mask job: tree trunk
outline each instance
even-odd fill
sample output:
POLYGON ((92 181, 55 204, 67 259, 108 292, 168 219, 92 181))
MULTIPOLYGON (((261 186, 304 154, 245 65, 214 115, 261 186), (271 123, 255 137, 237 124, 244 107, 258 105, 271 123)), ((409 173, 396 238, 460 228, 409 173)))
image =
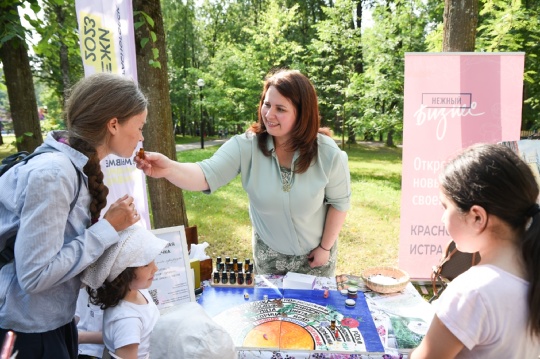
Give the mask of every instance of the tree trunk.
MULTIPOLYGON (((63 109, 66 99, 66 90, 71 87, 70 78, 70 72, 68 52, 68 48, 64 41, 60 37, 60 57, 60 67, 62 78, 63 89, 62 94, 62 107, 63 109)), ((59 24, 62 29, 65 25, 65 11, 61 5, 53 5, 54 10, 59 24)))
POLYGON ((349 125, 348 128, 348 138, 347 143, 350 144, 355 144, 356 142, 356 135, 355 131, 353 127, 349 125))
POLYGON ((476 31, 478 20, 478 0, 445 0, 443 20, 443 52, 474 52, 475 46, 476 31))
MULTIPOLYGON (((359 52, 357 56, 354 60, 354 64, 355 72, 359 74, 360 74, 364 73, 363 64, 363 50, 361 46, 360 45, 358 52, 359 52)), ((356 27, 357 29, 361 29, 362 25, 362 20, 363 13, 362 9, 363 3, 365 1, 358 1, 356 5, 356 27)))
POLYGON ((387 135, 386 146, 391 147, 395 147, 395 145, 393 140, 393 136, 394 130, 392 129, 390 129, 387 135))
MULTIPOLYGON (((135 35, 138 81, 144 93, 148 96, 149 100, 147 124, 144 130, 144 147, 151 151, 159 152, 176 161, 176 153, 173 130, 171 125, 172 121, 171 107, 170 103, 164 28, 160 0, 133 0, 134 11, 142 11, 149 15, 154 21, 154 27, 150 29, 158 35, 156 43, 149 41, 144 48, 140 48, 141 38, 151 38, 149 25, 147 23, 136 30, 135 35), (150 66, 149 61, 154 59, 152 48, 158 48, 161 68, 150 66)), ((166 180, 148 178, 148 185, 152 211, 154 228, 161 228, 180 225, 188 226, 188 222, 182 190, 166 180)))
MULTIPOLYGON (((17 139, 16 144, 18 150, 31 152, 43 142, 40 126, 32 74, 29 62, 28 52, 24 42, 23 42, 16 36, 0 45, 0 59, 3 64, 3 69, 13 123, 14 132, 17 139)), ((1 8, 2 11, 18 10, 16 5, 11 5, 11 9, 1 8)), ((16 18, 18 22, 17 26, 22 26, 20 23, 20 18, 16 18)))

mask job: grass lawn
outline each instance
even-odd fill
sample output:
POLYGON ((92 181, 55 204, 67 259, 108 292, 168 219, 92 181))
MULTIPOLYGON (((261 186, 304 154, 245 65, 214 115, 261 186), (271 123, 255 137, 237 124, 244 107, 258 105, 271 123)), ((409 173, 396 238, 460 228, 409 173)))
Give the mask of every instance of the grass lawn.
MULTIPOLYGON (((391 148, 358 144, 347 146, 351 176, 352 194, 352 204, 339 239, 339 251, 337 273, 346 273, 359 275, 365 268, 381 265, 398 265, 401 177, 401 148, 391 148)), ((209 242, 208 254, 214 257, 218 255, 236 257, 240 260, 251 257, 251 224, 249 219, 247 196, 241 185, 240 178, 237 178, 210 196, 197 192, 183 191, 190 225, 198 225, 199 242, 209 242)), ((210 157, 219 147, 206 147, 208 148, 181 152, 177 154, 178 161, 193 162, 210 157)), ((16 151, 10 143, 14 140, 14 136, 3 136, 5 144, 0 146, 0 159, 16 151)), ((197 142, 201 137, 185 136, 176 136, 176 144, 197 142)))
MULTIPOLYGON (((352 204, 339 240, 339 249, 337 273, 359 274, 368 267, 382 265, 397 265, 399 234, 401 177, 401 148, 376 147, 358 144, 347 146, 351 176, 352 194, 352 204)), ((240 178, 237 178, 211 195, 194 192, 184 191, 189 225, 198 225, 199 241, 209 243, 208 254, 214 257, 219 255, 224 256, 237 257, 241 260, 251 257, 251 225, 249 220, 247 195, 242 189, 240 178)), ((194 150, 177 153, 178 161, 191 162, 210 157, 217 150, 217 146, 201 150, 194 150)))
POLYGON ((15 141, 15 136, 13 135, 8 135, 4 134, 2 135, 3 143, 0 147, 0 160, 6 157, 11 154, 12 154, 16 152, 16 148, 13 142, 15 141))

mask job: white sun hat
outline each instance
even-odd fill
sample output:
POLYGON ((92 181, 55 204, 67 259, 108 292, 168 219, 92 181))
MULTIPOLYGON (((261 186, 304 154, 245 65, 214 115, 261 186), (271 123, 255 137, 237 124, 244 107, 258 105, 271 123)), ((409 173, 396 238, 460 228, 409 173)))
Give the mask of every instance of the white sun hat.
POLYGON ((153 233, 139 225, 133 225, 122 231, 118 232, 120 239, 117 243, 108 248, 97 260, 83 271, 81 277, 81 281, 88 286, 94 289, 101 287, 105 281, 111 282, 115 279, 128 267, 137 267, 144 266, 152 262, 160 253, 169 242, 156 237, 153 233))

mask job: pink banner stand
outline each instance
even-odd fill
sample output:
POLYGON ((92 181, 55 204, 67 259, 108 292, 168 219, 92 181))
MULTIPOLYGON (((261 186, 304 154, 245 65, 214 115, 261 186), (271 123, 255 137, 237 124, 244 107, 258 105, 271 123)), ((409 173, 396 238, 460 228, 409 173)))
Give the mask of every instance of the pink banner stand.
POLYGON ((443 247, 451 239, 440 219, 444 210, 440 204, 437 177, 445 161, 467 146, 481 142, 519 141, 521 123, 524 53, 406 53, 405 58, 405 71, 403 157, 399 266, 410 274, 411 278, 421 280, 430 278, 433 265, 437 264, 442 254, 443 247))

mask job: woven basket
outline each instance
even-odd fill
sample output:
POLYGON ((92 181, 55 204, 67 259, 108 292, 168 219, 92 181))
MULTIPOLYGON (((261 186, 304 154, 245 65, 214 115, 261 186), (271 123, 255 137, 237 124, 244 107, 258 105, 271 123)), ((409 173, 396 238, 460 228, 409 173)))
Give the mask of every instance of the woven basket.
POLYGON ((393 267, 375 267, 366 269, 362 274, 362 277, 367 287, 376 292, 384 294, 399 292, 405 289, 410 280, 409 274, 400 269, 393 267), (369 278, 376 275, 380 275, 394 278, 398 282, 390 284, 385 284, 374 282, 369 278))

